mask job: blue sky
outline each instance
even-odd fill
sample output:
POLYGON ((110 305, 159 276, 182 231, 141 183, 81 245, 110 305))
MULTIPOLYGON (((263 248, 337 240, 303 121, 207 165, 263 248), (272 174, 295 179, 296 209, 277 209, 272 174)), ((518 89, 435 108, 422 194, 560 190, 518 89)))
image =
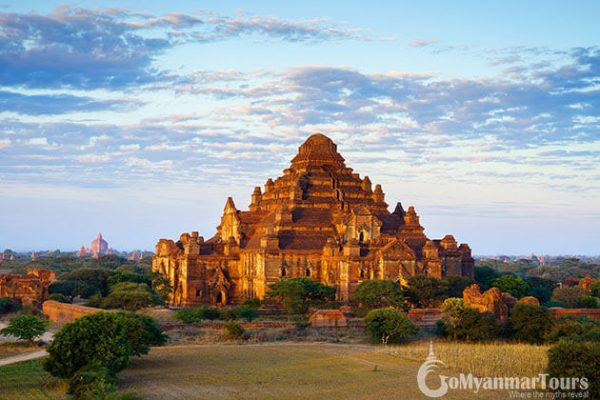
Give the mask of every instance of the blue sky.
POLYGON ((88 243, 100 229, 113 247, 151 249, 160 237, 176 238, 183 231, 199 230, 205 237, 213 236, 227 196, 232 195, 239 208, 246 209, 253 187, 281 174, 306 136, 319 130, 336 141, 349 166, 383 186, 389 204, 414 205, 429 236, 435 239, 452 232, 460 242, 470 242, 475 254, 599 254, 600 216, 600 31, 597 27, 598 2, 513 1, 491 2, 349 2, 95 1, 72 3, 20 1, 0 3, 0 248, 71 250, 88 243))

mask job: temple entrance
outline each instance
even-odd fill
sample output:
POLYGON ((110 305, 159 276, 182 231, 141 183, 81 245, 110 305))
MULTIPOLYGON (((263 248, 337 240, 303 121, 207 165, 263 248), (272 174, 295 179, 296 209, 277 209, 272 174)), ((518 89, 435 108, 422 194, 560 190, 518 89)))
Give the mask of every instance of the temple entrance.
POLYGON ((227 304, 227 294, 222 291, 221 291, 217 293, 216 300, 216 304, 225 305, 227 304))

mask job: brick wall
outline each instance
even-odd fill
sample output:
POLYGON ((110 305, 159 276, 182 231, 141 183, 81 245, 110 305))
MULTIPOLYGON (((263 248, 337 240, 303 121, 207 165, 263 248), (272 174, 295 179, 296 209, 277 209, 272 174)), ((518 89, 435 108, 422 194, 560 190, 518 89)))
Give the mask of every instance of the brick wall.
POLYGON ((106 310, 78 305, 62 303, 51 300, 43 302, 42 308, 43 314, 47 316, 52 321, 63 323, 67 323, 72 321, 77 318, 97 312, 106 310))

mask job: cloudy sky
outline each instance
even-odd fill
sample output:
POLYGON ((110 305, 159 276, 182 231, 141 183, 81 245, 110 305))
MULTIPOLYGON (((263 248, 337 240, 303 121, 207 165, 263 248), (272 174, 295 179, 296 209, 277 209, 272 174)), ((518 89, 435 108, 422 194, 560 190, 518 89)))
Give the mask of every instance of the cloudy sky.
POLYGON ((319 131, 331 137, 351 168, 383 186, 388 204, 414 205, 430 238, 453 232, 458 241, 470 243, 475 254, 600 254, 600 70, 600 3, 593 1, 456 1, 372 2, 188 1, 89 1, 78 3, 20 1, 0 3, 0 249, 76 249, 102 231, 112 247, 152 249, 159 237, 177 238, 182 231, 198 230, 206 237, 213 236, 227 196, 232 194, 238 208, 247 208, 253 187, 281 174, 307 135, 319 131))

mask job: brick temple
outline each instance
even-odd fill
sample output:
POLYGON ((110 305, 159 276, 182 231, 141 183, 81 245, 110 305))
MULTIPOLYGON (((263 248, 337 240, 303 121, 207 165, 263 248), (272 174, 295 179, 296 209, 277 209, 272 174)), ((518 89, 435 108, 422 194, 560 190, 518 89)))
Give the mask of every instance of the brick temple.
POLYGON ((318 133, 309 137, 300 147, 290 166, 275 181, 269 178, 263 189, 255 186, 247 212, 238 209, 230 196, 227 200, 216 235, 206 240, 196 232, 182 234, 177 242, 163 238, 157 243, 152 268, 170 279, 174 287, 171 305, 183 306, 201 303, 225 304, 237 303, 250 298, 263 298, 271 282, 290 277, 310 277, 337 288, 337 299, 345 303, 356 286, 365 279, 388 279, 405 283, 408 278, 420 274, 438 278, 449 276, 473 276, 474 261, 468 244, 458 244, 451 234, 440 240, 431 240, 426 236, 413 206, 405 210, 399 202, 391 213, 380 185, 373 186, 368 176, 362 178, 346 165, 334 141, 318 133))

